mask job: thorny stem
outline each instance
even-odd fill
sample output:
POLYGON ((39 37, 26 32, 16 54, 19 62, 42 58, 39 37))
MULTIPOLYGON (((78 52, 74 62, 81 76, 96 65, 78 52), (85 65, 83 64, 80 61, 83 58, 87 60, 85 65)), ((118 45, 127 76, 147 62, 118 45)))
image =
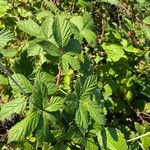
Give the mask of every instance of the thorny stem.
POLYGON ((61 77, 61 70, 60 67, 58 73, 56 77, 57 81, 56 80, 56 85, 59 86, 61 77))

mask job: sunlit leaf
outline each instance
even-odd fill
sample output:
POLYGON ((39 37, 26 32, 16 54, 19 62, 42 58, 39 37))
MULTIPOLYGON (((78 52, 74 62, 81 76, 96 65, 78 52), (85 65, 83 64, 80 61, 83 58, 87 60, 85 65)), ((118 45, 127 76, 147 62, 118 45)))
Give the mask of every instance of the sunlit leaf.
POLYGON ((75 116, 75 120, 77 124, 77 126, 78 124, 82 131, 83 130, 87 130, 88 128, 88 119, 89 121, 88 113, 85 108, 84 105, 83 106, 81 102, 79 105, 78 111, 77 109, 75 116))
POLYGON ((124 52, 121 46, 120 45, 112 44, 107 45, 103 44, 102 46, 105 51, 106 52, 108 56, 108 60, 110 61, 114 61, 114 62, 119 60, 120 58, 124 56, 124 52))
POLYGON ((29 114, 28 115, 28 116, 20 122, 18 123, 14 126, 8 131, 8 142, 17 141, 25 140, 27 136, 28 136, 36 129, 41 118, 41 115, 37 112, 33 112, 29 114))
POLYGON ((56 41, 60 48, 60 49, 67 45, 71 36, 71 26, 69 22, 62 16, 57 15, 59 16, 55 17, 53 25, 53 29, 54 37, 56 41))
POLYGON ((49 106, 45 109, 50 112, 51 112, 59 110, 64 108, 64 100, 60 97, 54 97, 50 99, 49 106))
POLYGON ((24 97, 19 97, 21 98, 16 98, 2 105, 0 113, 0 120, 7 119, 9 119, 13 113, 15 113, 19 114, 23 113, 26 107, 27 101, 24 97))
POLYGON ((11 77, 13 77, 16 82, 16 83, 10 78, 9 80, 11 85, 14 90, 19 90, 17 91, 23 92, 23 91, 27 93, 32 93, 33 88, 31 84, 27 78, 23 75, 19 74, 15 74, 11 77))
POLYGON ((80 97, 81 99, 88 96, 93 92, 97 85, 97 78, 93 75, 90 76, 89 75, 85 81, 80 94, 81 96, 80 97))
POLYGON ((0 31, 0 49, 2 49, 7 43, 8 42, 11 40, 15 39, 13 35, 9 30, 4 29, 0 31))
POLYGON ((30 19, 29 20, 19 21, 17 24, 20 29, 26 33, 27 33, 32 36, 37 36, 35 37, 41 36, 42 32, 40 26, 34 21, 30 19))
MULTIPOLYGON (((124 150, 128 150, 128 147, 125 139, 124 138, 124 137, 120 130, 113 128, 105 128, 105 141, 104 141, 107 146, 108 149, 119 150, 123 148, 124 150)), ((99 132, 97 133, 99 145, 103 147, 103 144, 105 144, 101 142, 103 142, 102 138, 103 139, 101 132, 99 132)))

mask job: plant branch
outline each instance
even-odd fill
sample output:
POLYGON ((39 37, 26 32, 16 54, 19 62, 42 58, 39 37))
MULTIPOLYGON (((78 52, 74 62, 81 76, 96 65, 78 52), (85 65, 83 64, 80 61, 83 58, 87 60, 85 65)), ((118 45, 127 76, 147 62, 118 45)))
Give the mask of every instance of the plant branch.
POLYGON ((133 138, 129 140, 126 141, 129 142, 137 140, 143 137, 148 136, 150 135, 150 132, 148 132, 144 134, 137 137, 133 138))
POLYGON ((56 78, 57 82, 56 80, 56 85, 59 86, 61 77, 61 70, 60 67, 57 75, 56 78))
POLYGON ((72 16, 75 8, 76 2, 76 1, 77 0, 74 0, 73 3, 71 10, 71 14, 72 16))

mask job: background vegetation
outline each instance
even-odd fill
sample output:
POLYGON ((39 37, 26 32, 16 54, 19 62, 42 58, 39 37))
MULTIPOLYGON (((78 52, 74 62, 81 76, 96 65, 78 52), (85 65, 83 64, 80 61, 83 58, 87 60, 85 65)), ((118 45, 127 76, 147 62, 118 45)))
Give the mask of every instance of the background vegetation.
POLYGON ((148 150, 150 147, 150 39, 150 4, 149 0, 58 0, 0 0, 0 101, 0 149, 19 149, 32 150, 36 149, 49 150, 67 150, 74 149, 97 150, 101 149, 118 150, 148 150))

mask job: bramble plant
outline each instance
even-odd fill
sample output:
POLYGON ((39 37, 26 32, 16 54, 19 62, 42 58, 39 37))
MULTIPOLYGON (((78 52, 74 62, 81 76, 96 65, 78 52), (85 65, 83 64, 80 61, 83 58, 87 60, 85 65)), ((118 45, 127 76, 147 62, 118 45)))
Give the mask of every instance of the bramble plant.
POLYGON ((150 0, 51 0, 0 0, 0 85, 0 149, 22 149, 29 150, 33 149, 52 150, 62 149, 63 150, 79 149, 92 150, 137 150, 141 149, 146 150, 150 149, 150 47, 150 0))

